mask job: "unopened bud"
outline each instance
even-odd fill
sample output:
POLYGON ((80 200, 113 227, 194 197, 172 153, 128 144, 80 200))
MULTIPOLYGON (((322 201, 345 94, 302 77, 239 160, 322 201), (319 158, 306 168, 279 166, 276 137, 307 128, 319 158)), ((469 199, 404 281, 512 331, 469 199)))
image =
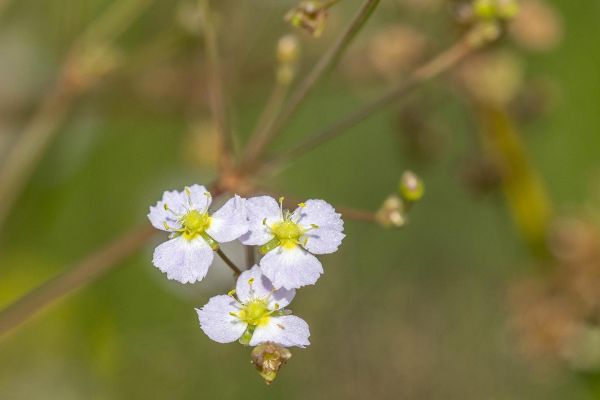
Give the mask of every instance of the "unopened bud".
POLYGON ((502 30, 500 25, 498 21, 492 19, 477 23, 472 29, 468 35, 468 39, 471 46, 477 48, 487 44, 496 40, 501 36, 502 30))
POLYGON ((406 222, 404 201, 396 195, 390 195, 384 202, 378 211, 376 212, 375 217, 376 222, 382 226, 387 228, 394 227, 402 227, 406 222))
POLYGON ((514 18, 518 14, 519 8, 518 2, 515 0, 475 0, 472 5, 473 9, 473 13, 475 17, 488 20, 493 19, 499 19, 506 20, 514 18))
POLYGON ((291 34, 288 34, 281 37, 278 42, 277 47, 277 58, 280 63, 293 63, 297 60, 299 53, 299 42, 296 36, 291 34))
POLYGON ((323 33, 326 23, 328 12, 326 7, 320 2, 312 0, 303 1, 287 13, 285 17, 285 20, 295 27, 305 30, 314 37, 318 37, 323 33))
POLYGON ((291 357, 291 352, 286 348, 275 343, 267 342, 258 345, 252 350, 251 357, 251 361, 265 381, 268 386, 275 380, 279 371, 291 357))
POLYGON ((473 4, 473 11, 476 16, 480 18, 484 18, 488 19, 490 18, 494 18, 496 13, 496 0, 475 0, 473 4))
POLYGON ((497 12, 498 18, 507 20, 512 19, 517 16, 520 10, 519 4, 517 0, 497 0, 497 12))
POLYGON ((424 185, 422 181, 416 174, 411 171, 407 170, 403 174, 400 180, 398 188, 400 194, 405 201, 409 203, 413 203, 420 200, 424 194, 424 185))
POLYGON ((296 63, 299 53, 299 43, 297 38, 293 35, 289 34, 282 37, 278 40, 277 50, 278 68, 277 66, 276 77, 278 82, 285 85, 289 84, 294 78, 296 74, 296 63))

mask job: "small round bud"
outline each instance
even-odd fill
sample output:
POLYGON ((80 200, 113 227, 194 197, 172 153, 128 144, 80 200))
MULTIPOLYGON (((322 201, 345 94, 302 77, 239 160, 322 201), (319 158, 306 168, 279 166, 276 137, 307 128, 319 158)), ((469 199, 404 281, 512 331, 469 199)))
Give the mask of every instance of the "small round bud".
POLYGON ((281 37, 278 42, 277 47, 277 58, 280 63, 293 63, 297 60, 299 53, 299 42, 296 36, 291 34, 288 34, 281 37))
POLYGON ((480 18, 489 19, 496 17, 496 0, 475 0, 473 4, 473 11, 475 15, 480 18))
POLYGON ((499 22, 493 19, 490 19, 477 23, 470 32, 468 36, 468 40, 473 47, 477 48, 492 42, 496 40, 501 36, 502 30, 499 22))
POLYGON ((512 19, 517 16, 520 10, 519 3, 515 0, 497 0, 497 14, 498 18, 507 20, 512 19))
POLYGON ((473 9, 473 13, 475 17, 488 20, 493 19, 502 19, 506 20, 514 18, 519 13, 519 6, 516 0, 475 0, 472 5, 473 9))
POLYGON ((314 37, 319 37, 323 32, 325 28, 328 12, 326 7, 320 2, 312 0, 303 1, 288 12, 285 16, 285 20, 292 25, 306 31, 314 37))
POLYGON ((403 174, 399 183, 398 189, 401 196, 406 202, 413 203, 420 200, 424 194, 424 185, 422 181, 416 174, 411 171, 406 170, 403 174))
POLYGON ((394 227, 402 227, 406 222, 404 201, 396 195, 390 195, 384 202, 375 215, 375 221, 382 226, 387 228, 394 227))
POLYGON ((291 357, 291 352, 287 349, 275 343, 267 342, 257 346, 252 350, 251 357, 251 361, 265 381, 268 386, 274 381, 279 371, 291 357))

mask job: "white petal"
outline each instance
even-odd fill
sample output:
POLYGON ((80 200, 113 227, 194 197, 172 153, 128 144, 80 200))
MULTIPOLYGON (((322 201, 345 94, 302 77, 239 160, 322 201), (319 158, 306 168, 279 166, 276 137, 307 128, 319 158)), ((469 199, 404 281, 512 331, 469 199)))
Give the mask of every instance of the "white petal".
POLYGON ((298 246, 291 249, 287 249, 280 246, 269 252, 261 259, 260 264, 261 269, 264 275, 268 277, 276 288, 296 289, 308 285, 314 284, 323 272, 322 266, 318 259, 314 256, 298 246))
POLYGON ((273 291, 273 286, 269 279, 263 275, 259 267, 255 265, 252 269, 243 272, 238 278, 236 286, 236 294, 242 303, 247 303, 253 299, 262 299, 269 298, 268 306, 270 310, 281 309, 285 307, 291 302, 295 295, 295 290, 290 290, 282 288, 273 291), (252 283, 249 282, 252 278, 252 283))
POLYGON ((304 246, 307 250, 314 254, 327 254, 335 252, 337 250, 345 236, 346 235, 339 231, 330 229, 318 228, 310 231, 305 234, 307 238, 306 244, 304 246))
POLYGON ((343 233, 343 221, 340 216, 330 204, 322 200, 308 200, 304 207, 300 207, 294 211, 294 215, 299 215, 298 223, 307 229, 311 229, 305 235, 308 239, 305 248, 312 253, 317 254, 326 254, 335 252, 337 250, 345 236, 343 233), (318 226, 318 228, 312 228, 312 226, 318 226))
POLYGON ((249 343, 250 346, 255 346, 261 343, 268 342, 274 342, 286 347, 296 346, 303 347, 310 345, 309 341, 310 333, 308 324, 302 319, 295 316, 290 315, 288 316, 271 317, 265 326, 257 326, 249 343))
POLYGON ((245 202, 246 200, 236 195, 235 197, 229 200, 217 211, 211 215, 211 222, 209 228, 206 232, 214 239, 218 242, 223 243, 235 240, 248 231, 248 226, 245 202))
POLYGON ((274 223, 282 221, 281 209, 276 200, 268 196, 258 196, 246 200, 246 206, 249 225, 249 229, 247 233, 241 237, 242 243, 246 245, 263 245, 273 238, 274 236, 265 224, 270 225, 274 223))
POLYGON ((175 214, 181 214, 185 212, 185 197, 180 194, 182 193, 175 191, 165 191, 162 198, 155 206, 150 206, 150 210, 148 217, 154 227, 161 230, 166 230, 165 223, 172 229, 178 229, 181 227, 175 214), (165 210, 165 205, 166 203, 171 211, 165 210))
MULTIPOLYGON (((189 197, 188 201, 191 201, 191 207, 188 202, 188 207, 202 212, 206 212, 212 201, 212 197, 208 191, 204 186, 195 184, 188 187, 189 191, 189 197)), ((188 197, 188 193, 184 190, 184 194, 188 197)))
POLYGON ((207 304, 200 309, 196 309, 199 319, 201 328, 209 338, 220 343, 228 343, 239 339, 247 328, 247 324, 241 321, 236 317, 229 313, 239 311, 235 301, 232 297, 225 295, 220 295, 211 298, 207 304))
POLYGON ((211 263, 214 257, 213 251, 205 241, 199 237, 191 241, 180 236, 161 244, 155 249, 153 259, 153 264, 163 272, 167 274, 168 279, 176 280, 182 283, 192 283, 202 280, 206 274, 211 263))

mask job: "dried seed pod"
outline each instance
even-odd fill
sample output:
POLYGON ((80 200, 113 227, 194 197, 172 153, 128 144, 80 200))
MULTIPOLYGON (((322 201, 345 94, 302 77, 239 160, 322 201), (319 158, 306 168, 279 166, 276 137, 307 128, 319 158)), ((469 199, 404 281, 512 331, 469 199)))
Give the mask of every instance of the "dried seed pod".
POLYGON ((275 380, 279 371, 291 357, 291 352, 286 348, 275 343, 267 342, 257 346, 252 350, 251 357, 251 361, 265 381, 268 386, 275 380))

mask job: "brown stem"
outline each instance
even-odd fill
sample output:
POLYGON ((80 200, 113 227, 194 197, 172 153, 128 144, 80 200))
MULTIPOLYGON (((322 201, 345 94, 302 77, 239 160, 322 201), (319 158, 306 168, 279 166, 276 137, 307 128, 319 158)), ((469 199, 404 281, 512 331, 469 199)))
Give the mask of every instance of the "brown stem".
POLYGON ((252 163, 261 157, 264 151, 274 138, 279 133, 284 129, 291 116, 295 113, 301 104, 322 76, 335 65, 346 48, 363 26, 378 4, 380 0, 365 0, 357 13, 351 21, 347 28, 321 58, 293 93, 273 125, 269 129, 255 146, 256 150, 249 162, 252 163))
POLYGON ((0 170, 0 226, 1 226, 15 201, 22 191, 47 147, 57 132, 58 126, 63 122, 71 107, 74 99, 92 86, 88 80, 94 81, 94 78, 86 77, 86 71, 81 71, 81 60, 87 56, 90 50, 104 47, 109 48, 112 43, 141 13, 151 0, 117 0, 112 3, 102 15, 89 26, 72 46, 68 56, 62 67, 55 87, 44 99, 42 103, 20 135, 17 142, 10 151, 0 170))
POLYGON ((253 267, 256 263, 256 258, 255 247, 253 246, 245 246, 246 254, 246 259, 247 269, 249 269, 253 267))
POLYGON ((330 1, 323 4, 322 4, 321 8, 325 9, 329 9, 330 8, 341 1, 342 0, 330 0, 330 1))
POLYGON ((20 136, 16 144, 12 147, 0 169, 0 226, 2 225, 14 203, 25 186, 34 169, 55 133, 58 126, 64 119, 72 99, 72 93, 65 91, 60 83, 45 99, 39 109, 20 136))
POLYGON ((149 225, 144 225, 126 233, 120 236, 62 273, 39 286, 8 306, 0 312, 0 336, 19 325, 55 301, 95 280, 108 271, 125 258, 129 256, 145 245, 156 231, 149 225))
POLYGON ((341 206, 336 206, 336 210, 342 214, 343 218, 357 221, 366 222, 375 222, 375 215, 372 211, 353 208, 341 206))
MULTIPOLYGON (((112 269, 121 261, 137 251, 150 240, 156 230, 149 225, 144 225, 120 236, 55 277, 42 284, 8 306, 0 312, 0 336, 33 316, 39 311, 61 298, 93 281, 112 269)), ((209 187, 214 197, 221 195, 224 191, 217 183, 211 183, 209 187)))
POLYGON ((242 162, 248 163, 256 159, 264 143, 269 140, 268 135, 276 121, 278 113, 281 109, 281 105, 287 95, 289 88, 289 84, 277 81, 274 86, 264 109, 260 117, 256 127, 250 137, 251 138, 245 151, 244 157, 242 162))
POLYGON ((242 273, 241 269, 235 265, 235 263, 229 258, 225 255, 223 251, 220 248, 216 250, 216 252, 227 265, 231 268, 234 273, 234 276, 237 277, 242 273))
POLYGON ((228 167, 233 148, 233 141, 231 129, 229 125, 224 95, 222 71, 221 59, 219 54, 217 37, 213 19, 211 12, 210 0, 199 0, 203 16, 203 27, 207 59, 208 61, 208 77, 207 86, 211 111, 221 139, 219 155, 221 167, 228 167))
POLYGON ((263 164, 269 168, 276 168, 286 162, 298 157, 328 141, 344 133, 350 128, 395 101, 410 93, 422 83, 436 77, 454 66, 472 52, 475 48, 470 40, 465 39, 460 41, 415 71, 407 81, 399 84, 388 92, 357 109, 326 127, 316 132, 290 150, 282 152, 268 160, 263 164))

